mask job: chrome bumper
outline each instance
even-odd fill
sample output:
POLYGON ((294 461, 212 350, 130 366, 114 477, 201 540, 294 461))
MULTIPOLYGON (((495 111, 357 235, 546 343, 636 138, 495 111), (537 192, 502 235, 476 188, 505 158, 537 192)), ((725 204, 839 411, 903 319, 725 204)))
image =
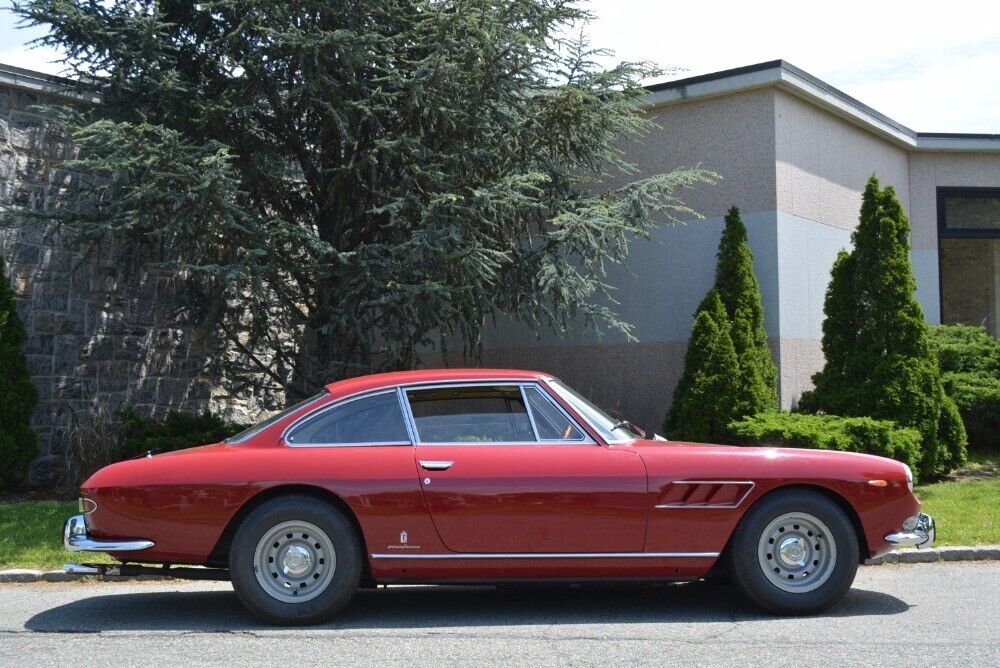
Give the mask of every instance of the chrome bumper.
POLYGON ((84 515, 75 515, 66 521, 63 533, 63 546, 68 551, 98 551, 109 552, 145 550, 155 546, 152 541, 140 539, 112 541, 101 541, 92 539, 88 533, 84 515))
POLYGON ((894 545, 912 545, 918 548, 930 547, 935 539, 935 524, 933 519, 929 514, 922 513, 917 516, 909 518, 903 523, 903 531, 891 533, 885 536, 885 540, 894 545))

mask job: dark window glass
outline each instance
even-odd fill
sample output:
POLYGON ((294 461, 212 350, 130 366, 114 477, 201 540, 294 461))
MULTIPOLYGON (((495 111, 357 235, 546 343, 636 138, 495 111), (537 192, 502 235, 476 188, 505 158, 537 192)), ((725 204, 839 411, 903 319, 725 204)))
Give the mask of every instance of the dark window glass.
POLYGON ((584 440, 584 435, 553 403, 541 390, 535 387, 525 387, 525 393, 540 440, 552 440, 567 441, 584 440))
POLYGON ((1000 194, 967 195, 948 195, 943 196, 943 205, 944 225, 947 230, 1000 230, 1000 194))
POLYGON ((287 436, 288 443, 294 445, 410 442, 401 411, 397 394, 389 392, 352 400, 323 411, 295 427, 287 436))
POLYGON ((940 238, 941 321, 945 324, 965 324, 985 327, 993 337, 1000 338, 1000 239, 976 238, 940 238))
POLYGON ((479 443, 502 442, 535 442, 529 418, 518 387, 498 386, 477 386, 475 387, 435 388, 407 391, 409 402, 420 441, 424 443, 479 443))

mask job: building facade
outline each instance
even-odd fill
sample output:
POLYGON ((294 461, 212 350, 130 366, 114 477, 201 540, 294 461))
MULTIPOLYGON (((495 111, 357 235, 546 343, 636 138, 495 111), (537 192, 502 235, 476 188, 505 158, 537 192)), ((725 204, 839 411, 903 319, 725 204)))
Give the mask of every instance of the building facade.
POLYGON ((824 295, 837 251, 850 248, 850 236, 858 220, 863 187, 872 174, 895 189, 912 223, 911 255, 919 299, 928 322, 981 324, 1000 337, 1000 135, 917 133, 782 60, 651 86, 647 111, 660 128, 626 148, 643 175, 697 165, 722 175, 720 183, 685 193, 683 198, 706 218, 660 228, 653 241, 637 241, 631 246, 628 263, 612 277, 621 314, 636 327, 634 343, 610 334, 603 338, 582 331, 565 338, 530 332, 517 326, 500 326, 487 337, 486 363, 546 370, 585 390, 595 401, 617 409, 637 423, 658 429, 680 374, 694 312, 713 281, 716 249, 726 209, 735 204, 741 208, 762 292, 767 330, 778 369, 780 402, 785 409, 794 405, 823 363, 821 344, 824 295))
MULTIPOLYGON (((766 327, 779 373, 781 406, 793 406, 823 362, 820 344, 824 294, 837 251, 849 248, 865 182, 872 173, 895 189, 912 222, 911 252, 919 299, 929 322, 981 324, 1000 337, 1000 136, 917 133, 786 62, 775 61, 649 87, 646 111, 658 128, 625 148, 643 175, 696 165, 721 174, 721 182, 681 194, 705 218, 659 228, 653 240, 632 243, 628 261, 611 275, 620 314, 635 327, 636 341, 578 329, 562 337, 506 323, 485 332, 485 364, 549 371, 641 425, 658 429, 679 378, 695 309, 712 283, 723 214, 732 204, 741 207, 765 306, 766 327)), ((169 311, 172 277, 153 271, 128 276, 118 273, 109 247, 85 255, 57 230, 33 220, 7 216, 0 225, 0 245, 29 335, 27 358, 41 398, 35 418, 42 452, 31 474, 42 485, 58 477, 76 415, 91 413, 96 399, 112 411, 127 405, 154 416, 172 409, 222 411, 230 418, 247 421, 274 403, 274 398, 229 393, 220 374, 221 344, 210 336, 172 325, 169 311)), ((9 205, 64 206, 75 175, 60 168, 74 148, 47 123, 36 104, 78 104, 68 81, 0 64, 0 210, 9 205)))

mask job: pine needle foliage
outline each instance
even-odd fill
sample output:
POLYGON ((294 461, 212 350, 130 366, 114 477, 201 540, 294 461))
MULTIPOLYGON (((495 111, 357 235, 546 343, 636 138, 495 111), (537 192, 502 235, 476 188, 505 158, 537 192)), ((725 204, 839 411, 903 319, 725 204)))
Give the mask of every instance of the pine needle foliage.
POLYGON ((739 375, 739 362, 731 335, 731 326, 719 293, 712 289, 703 301, 697 312, 684 362, 684 371, 675 391, 675 398, 663 426, 665 432, 671 439, 699 442, 724 442, 728 437, 728 424, 743 416, 736 413, 738 386, 734 381, 739 375))
POLYGON ((0 490, 17 486, 24 480, 29 466, 37 454, 37 436, 29 423, 37 400, 37 392, 30 378, 28 366, 23 350, 26 339, 26 333, 17 311, 14 292, 6 276, 4 259, 0 256, 0 398, 0 490))
POLYGON ((870 177, 864 192, 858 226, 852 234, 853 251, 841 251, 835 262, 826 295, 822 345, 826 360, 824 368, 813 377, 815 389, 802 395, 799 406, 803 411, 891 420, 902 426, 915 428, 922 436, 921 476, 924 480, 940 476, 964 462, 966 455, 966 434, 956 407, 945 394, 936 357, 929 343, 928 326, 915 296, 915 284, 909 256, 910 224, 892 187, 881 188, 875 176, 870 177))
POLYGON ((82 153, 68 167, 102 175, 82 194, 91 207, 59 217, 84 240, 113 237, 136 262, 166 264, 185 280, 179 305, 189 321, 219 329, 233 350, 227 361, 231 377, 263 377, 290 398, 301 397, 335 378, 419 365, 422 351, 448 343, 476 356, 484 323, 504 317, 560 332, 579 326, 630 333, 632 328, 618 316, 605 268, 625 259, 629 240, 648 236, 655 225, 695 215, 680 199, 681 190, 716 178, 708 172, 689 168, 620 183, 636 170, 619 148, 651 128, 638 103, 646 93, 641 82, 658 71, 646 63, 597 64, 606 54, 572 38, 591 16, 572 0, 357 0, 353 2, 230 0, 208 2, 28 0, 13 7, 26 22, 49 30, 38 42, 63 50, 70 73, 99 87, 103 101, 92 109, 61 115, 82 153))

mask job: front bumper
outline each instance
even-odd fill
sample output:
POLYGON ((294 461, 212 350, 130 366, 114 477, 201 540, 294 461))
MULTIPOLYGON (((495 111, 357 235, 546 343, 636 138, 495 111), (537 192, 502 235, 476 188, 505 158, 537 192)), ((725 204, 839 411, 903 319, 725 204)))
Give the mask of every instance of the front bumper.
POLYGON ((896 546, 912 545, 918 548, 930 547, 934 542, 936 533, 934 519, 924 512, 910 518, 904 522, 902 531, 891 533, 884 537, 887 542, 896 546))
POLYGON ((68 551, 90 551, 117 552, 147 550, 155 545, 152 541, 141 539, 106 541, 91 539, 86 524, 84 515, 75 515, 66 521, 63 533, 63 546, 68 551))

